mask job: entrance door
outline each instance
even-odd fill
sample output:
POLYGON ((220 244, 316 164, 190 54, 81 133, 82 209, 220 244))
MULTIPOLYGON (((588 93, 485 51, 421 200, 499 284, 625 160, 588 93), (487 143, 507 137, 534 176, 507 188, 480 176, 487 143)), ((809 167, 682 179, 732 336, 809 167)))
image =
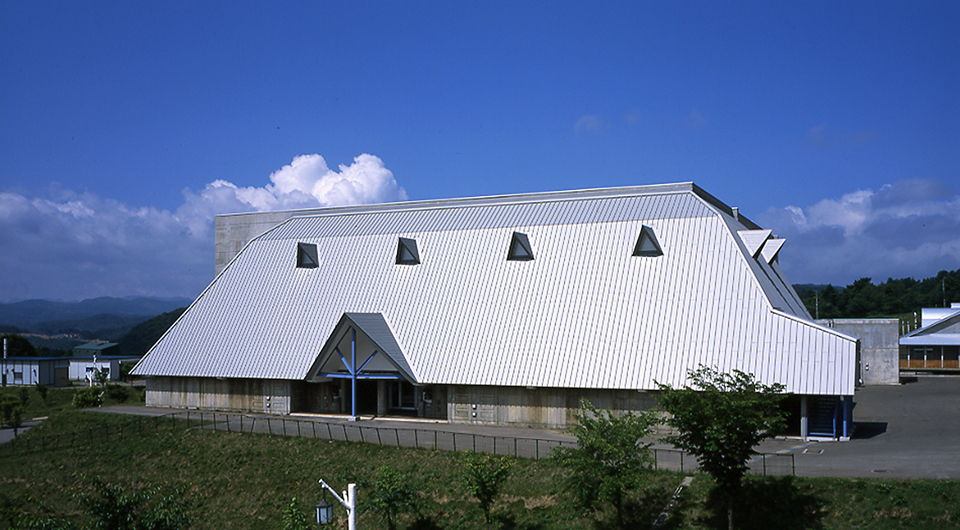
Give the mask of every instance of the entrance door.
POLYGON ((825 436, 833 438, 837 437, 836 433, 840 408, 840 401, 838 397, 832 396, 810 396, 808 403, 808 436, 825 436))

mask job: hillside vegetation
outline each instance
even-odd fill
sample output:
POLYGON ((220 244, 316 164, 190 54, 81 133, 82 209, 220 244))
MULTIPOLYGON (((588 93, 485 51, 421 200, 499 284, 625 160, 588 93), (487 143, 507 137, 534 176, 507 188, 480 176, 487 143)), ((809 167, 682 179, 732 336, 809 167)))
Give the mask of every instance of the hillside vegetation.
POLYGON ((822 319, 840 318, 895 317, 914 313, 925 307, 944 307, 944 301, 948 307, 951 302, 960 302, 960 269, 953 271, 942 271, 935 277, 922 280, 915 280, 911 278, 889 279, 879 284, 874 284, 871 278, 862 278, 843 288, 837 288, 831 285, 795 285, 794 287, 812 316, 822 319))
MULTIPOLYGON (((193 529, 282 529, 284 512, 290 506, 312 518, 313 506, 321 499, 320 478, 340 489, 356 481, 360 503, 369 502, 377 475, 384 465, 394 469, 420 493, 423 506, 418 516, 404 515, 399 519, 399 529, 486 529, 483 511, 464 481, 465 455, 456 453, 279 436, 213 432, 182 420, 138 418, 123 415, 63 410, 21 436, 30 437, 48 436, 125 423, 124 433, 104 438, 97 430, 87 431, 70 445, 12 455, 0 449, 0 503, 8 509, 50 514, 83 524, 88 521, 77 507, 76 494, 89 492, 95 478, 131 491, 184 489, 182 500, 193 519, 193 529)), ((943 480, 833 479, 749 476, 738 502, 738 528, 827 529, 960 528, 960 482, 943 480)), ((511 459, 510 475, 492 508, 494 529, 557 529, 610 528, 612 512, 583 513, 559 486, 568 472, 552 460, 511 459)), ((699 475, 684 493, 664 528, 700 530, 725 527, 726 505, 706 475, 699 475)), ((650 528, 684 475, 650 471, 643 487, 631 493, 626 501, 631 528, 650 528)), ((384 528, 377 514, 368 510, 360 516, 360 528, 384 528)), ((337 505, 338 528, 345 528, 345 512, 337 505)), ((10 521, 0 521, 0 529, 8 527, 10 521)))
POLYGON ((119 339, 121 355, 134 356, 142 356, 150 349, 185 310, 187 308, 179 308, 172 311, 164 313, 136 325, 119 339))

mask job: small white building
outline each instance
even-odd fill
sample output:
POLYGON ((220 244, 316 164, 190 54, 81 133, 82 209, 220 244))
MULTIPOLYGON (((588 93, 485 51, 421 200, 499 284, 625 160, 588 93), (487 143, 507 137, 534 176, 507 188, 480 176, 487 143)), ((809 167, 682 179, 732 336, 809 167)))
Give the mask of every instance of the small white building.
POLYGON ((95 380, 94 371, 107 369, 109 375, 108 381, 117 381, 121 380, 121 376, 120 365, 126 363, 134 363, 138 361, 139 357, 121 356, 93 356, 89 357, 69 357, 69 379, 73 381, 80 381, 95 380))
POLYGON ((68 386, 68 374, 70 358, 64 357, 10 357, 0 360, 0 385, 4 386, 13 385, 34 385, 38 383, 48 386, 68 386))
POLYGON ((147 405, 257 411, 395 415, 412 415, 455 422, 564 427, 572 421, 582 399, 618 412, 652 407, 658 382, 682 387, 687 381, 687 371, 701 365, 752 373, 764 384, 781 383, 794 395, 797 435, 842 438, 850 435, 853 388, 857 379, 857 339, 814 322, 777 264, 784 242, 690 182, 677 184, 233 215, 217 217, 217 277, 139 363, 132 373, 146 377, 147 405))

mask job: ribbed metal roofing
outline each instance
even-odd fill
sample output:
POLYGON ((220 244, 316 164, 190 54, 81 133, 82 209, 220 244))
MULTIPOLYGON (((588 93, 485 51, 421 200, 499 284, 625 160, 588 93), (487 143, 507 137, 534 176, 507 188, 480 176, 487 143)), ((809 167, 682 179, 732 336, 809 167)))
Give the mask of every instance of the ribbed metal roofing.
POLYGON ((604 190, 600 193, 551 194, 444 203, 343 210, 291 219, 249 243, 134 369, 144 375, 284 379, 304 379, 344 312, 382 314, 416 383, 629 389, 654 389, 656 382, 684 385, 687 370, 701 364, 753 373, 762 381, 784 383, 790 392, 844 396, 854 393, 856 340, 814 323, 775 262, 754 255, 737 232, 757 228, 732 217, 729 209, 691 184, 649 189, 604 190), (507 261, 507 250, 514 231, 526 233, 536 259, 528 261, 507 261), (642 226, 651 228, 664 253, 659 256, 632 256, 642 226), (397 237, 417 240, 420 265, 396 265, 397 237), (297 243, 317 244, 319 266, 308 270, 295 267, 297 243))

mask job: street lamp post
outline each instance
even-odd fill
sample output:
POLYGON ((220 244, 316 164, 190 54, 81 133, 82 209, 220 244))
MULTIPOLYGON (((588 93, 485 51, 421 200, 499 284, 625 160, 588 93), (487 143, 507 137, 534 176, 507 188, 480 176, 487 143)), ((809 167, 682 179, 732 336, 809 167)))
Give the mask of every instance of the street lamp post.
MULTIPOLYGON (((348 484, 348 490, 343 492, 343 498, 320 478, 319 483, 324 490, 329 491, 348 512, 348 530, 356 530, 356 483, 348 484)), ((319 524, 327 524, 330 520, 330 514, 329 505, 324 498, 323 502, 317 505, 317 515, 319 524), (326 512, 325 517, 323 512, 326 512)))

